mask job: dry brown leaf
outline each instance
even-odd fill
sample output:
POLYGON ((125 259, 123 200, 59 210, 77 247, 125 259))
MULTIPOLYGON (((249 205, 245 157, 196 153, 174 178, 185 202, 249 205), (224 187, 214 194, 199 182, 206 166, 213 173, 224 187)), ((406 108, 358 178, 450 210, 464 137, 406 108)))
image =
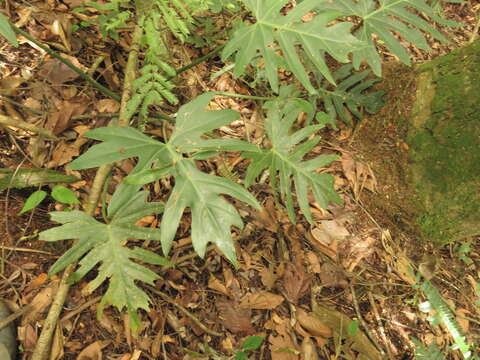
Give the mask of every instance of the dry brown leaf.
POLYGON ((266 290, 270 290, 274 287, 273 286, 278 278, 278 275, 276 275, 271 267, 265 267, 260 270, 259 274, 261 278, 262 284, 268 289, 266 290))
POLYGON ((223 283, 219 280, 212 274, 211 273, 208 284, 208 288, 215 290, 225 295, 230 296, 231 296, 231 293, 230 292, 223 283))
POLYGON ((216 306, 219 312, 222 323, 225 328, 233 333, 240 333, 251 334, 255 332, 251 324, 251 311, 248 309, 242 308, 235 302, 222 300, 216 301, 216 306))
POLYGON ((297 313, 297 319, 302 327, 307 330, 310 335, 315 337, 330 338, 332 335, 332 330, 325 324, 317 318, 308 314, 304 311, 300 309, 297 313))
POLYGON ((43 289, 34 297, 30 303, 32 309, 26 313, 22 319, 22 325, 27 324, 40 318, 41 313, 49 306, 52 300, 53 296, 56 292, 58 287, 58 281, 52 281, 49 285, 43 289))
POLYGON ((278 295, 265 291, 260 291, 256 293, 250 293, 246 295, 242 298, 239 305, 243 308, 255 309, 272 310, 281 304, 284 300, 283 296, 278 295))
POLYGON ((112 99, 102 99, 98 101, 97 101, 95 105, 95 106, 99 113, 114 113, 118 112, 120 108, 120 104, 116 101, 112 99))
POLYGON ((291 328, 287 329, 288 323, 285 319, 282 323, 278 324, 276 328, 277 336, 271 334, 268 339, 270 352, 272 360, 295 360, 299 359, 299 355, 300 353, 296 347, 294 342, 292 338, 292 333, 291 328))
POLYGON ((102 349, 109 345, 111 341, 97 341, 89 345, 84 349, 83 349, 77 357, 76 360, 102 360, 103 356, 102 353, 102 349))
POLYGON ((323 286, 328 287, 335 287, 346 288, 348 285, 348 281, 343 272, 338 269, 338 267, 333 264, 329 263, 324 263, 321 267, 321 271, 319 275, 323 286))
MULTIPOLYGON (((70 81, 77 79, 79 75, 63 63, 56 59, 48 59, 43 65, 40 69, 37 74, 42 77, 43 77, 52 84, 57 86, 70 81)), ((85 72, 87 70, 75 57, 69 56, 65 54, 60 54, 69 60, 76 66, 85 72)))
POLYGON ((308 292, 312 278, 312 274, 306 274, 302 265, 296 264, 288 263, 285 270, 283 278, 283 286, 285 290, 285 294, 288 300, 293 303, 296 304, 299 299, 308 292))

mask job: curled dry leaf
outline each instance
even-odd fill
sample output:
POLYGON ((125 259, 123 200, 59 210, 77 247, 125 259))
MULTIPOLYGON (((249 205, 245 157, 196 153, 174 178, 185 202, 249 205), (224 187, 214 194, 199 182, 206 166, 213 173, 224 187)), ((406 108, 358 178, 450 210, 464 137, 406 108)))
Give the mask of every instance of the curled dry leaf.
MULTIPOLYGON (((57 86, 67 82, 73 81, 79 77, 79 75, 63 63, 56 59, 48 59, 43 65, 37 74, 42 77, 43 77, 52 84, 57 86)), ((61 55, 66 58, 72 62, 76 66, 84 71, 88 70, 75 58, 64 54, 61 55)))
POLYGON ((76 360, 102 360, 103 356, 102 353, 102 349, 109 345, 111 341, 97 341, 89 345, 84 349, 83 349, 77 357, 76 360))
POLYGON ((297 302, 302 296, 306 294, 309 289, 312 278, 312 274, 306 274, 302 265, 288 263, 283 278, 283 285, 285 290, 285 294, 288 300, 293 303, 297 303, 297 302))
POLYGON ((317 318, 309 314, 302 310, 299 310, 297 314, 297 319, 301 326, 306 330, 307 330, 310 335, 316 337, 329 338, 332 336, 332 332, 331 328, 327 326, 327 325, 317 318))
POLYGON ((243 308, 265 310, 272 310, 281 304, 284 300, 283 296, 278 295, 265 291, 260 291, 256 293, 250 293, 246 295, 241 299, 240 306, 243 308))
POLYGON ((31 310, 25 314, 25 315, 22 319, 22 325, 27 324, 40 318, 41 313, 43 313, 51 303, 53 296, 56 292, 58 288, 58 281, 52 281, 49 285, 43 289, 34 297, 30 303, 31 307, 31 310))
POLYGON ((251 311, 252 310, 240 307, 238 303, 230 301, 220 300, 215 304, 219 312, 222 323, 225 328, 233 333, 240 333, 251 334, 255 332, 251 324, 251 311))
POLYGON ((266 290, 271 290, 276 281, 278 277, 278 275, 274 273, 272 267, 265 267, 260 270, 259 274, 261 278, 262 284, 268 289, 266 290))

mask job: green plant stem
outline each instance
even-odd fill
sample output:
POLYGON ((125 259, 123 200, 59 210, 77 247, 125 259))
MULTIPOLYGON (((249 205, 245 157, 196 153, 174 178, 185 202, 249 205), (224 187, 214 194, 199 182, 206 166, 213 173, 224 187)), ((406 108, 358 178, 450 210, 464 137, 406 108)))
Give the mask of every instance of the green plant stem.
MULTIPOLYGON (((32 355, 31 360, 43 360, 47 359, 53 334, 58 322, 70 285, 69 278, 77 264, 71 264, 65 270, 62 276, 59 287, 51 306, 36 346, 32 355)), ((138 25, 137 25, 134 31, 132 40, 131 49, 126 67, 126 73, 118 123, 119 126, 128 126, 128 121, 125 115, 126 107, 124 103, 128 101, 131 87, 131 83, 134 79, 135 71, 137 65, 139 44, 141 39, 142 32, 138 25)), ((85 213, 91 216, 93 216, 101 194, 104 183, 114 164, 102 165, 97 171, 95 178, 91 187, 89 196, 85 205, 85 213)))
POLYGON ((35 44, 51 56, 57 59, 67 66, 81 77, 86 81, 106 95, 115 100, 120 102, 120 96, 104 86, 99 83, 92 78, 86 73, 77 67, 67 59, 63 57, 56 52, 51 49, 32 37, 31 35, 15 26, 16 25, 11 24, 13 30, 35 44))
POLYGON ((267 101, 274 99, 274 98, 269 97, 265 97, 249 95, 238 94, 234 93, 222 92, 214 92, 218 95, 226 96, 230 97, 239 98, 256 100, 267 101))
MULTIPOLYGON (((77 67, 67 59, 63 57, 31 36, 26 32, 11 24, 14 31, 23 36, 46 52, 51 56, 57 59, 67 66, 75 72, 86 81, 101 92, 107 96, 118 102, 122 101, 121 100, 121 96, 117 94, 106 87, 102 85, 95 80, 86 73, 77 67)), ((170 121, 170 122, 175 121, 173 117, 159 113, 155 113, 153 114, 149 114, 149 116, 155 118, 170 121)))
POLYGON ((202 57, 201 57, 187 65, 180 68, 180 69, 176 70, 176 75, 171 77, 167 78, 167 80, 171 80, 176 77, 180 74, 190 69, 207 60, 214 56, 222 51, 225 46, 226 45, 221 45, 202 57))

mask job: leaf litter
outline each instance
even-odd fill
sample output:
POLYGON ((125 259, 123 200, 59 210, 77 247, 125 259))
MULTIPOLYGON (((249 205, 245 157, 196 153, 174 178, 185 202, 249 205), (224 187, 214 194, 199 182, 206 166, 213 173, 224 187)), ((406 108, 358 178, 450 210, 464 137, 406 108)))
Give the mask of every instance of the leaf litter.
MULTIPOLYGON (((363 331, 349 335, 349 325, 358 317, 349 286, 364 287, 355 295, 369 328, 376 332, 378 328, 366 291, 378 299, 382 318, 389 319, 384 325, 398 344, 393 351, 399 357, 412 347, 411 336, 433 340, 438 331, 425 323, 425 317, 404 301, 412 295, 412 259, 421 248, 401 248, 404 239, 389 235, 369 218, 358 204, 366 193, 378 191, 376 177, 369 165, 355 157, 355 150, 340 151, 339 166, 334 170, 345 205, 344 210, 326 212, 318 209, 313 198, 308 202, 314 222, 291 225, 285 214, 275 208, 271 193, 259 186, 256 192, 264 199, 262 211, 244 210, 254 229, 245 234, 236 229, 239 268, 233 271, 216 250, 208 249, 204 259, 188 256, 191 251, 191 241, 173 249, 173 259, 187 256, 177 268, 163 270, 154 287, 168 294, 206 325, 225 334, 223 339, 214 339, 174 306, 154 296, 152 311, 141 314, 139 334, 132 336, 123 315, 109 308, 105 309, 103 318, 96 320, 97 302, 87 302, 106 289, 102 286, 95 294, 84 296, 88 282, 82 282, 70 294, 65 307, 65 316, 73 316, 61 323, 55 336, 53 358, 88 360, 115 357, 124 360, 160 357, 167 348, 170 358, 188 358, 197 353, 206 357, 238 349, 246 337, 253 334, 267 336, 264 353, 272 359, 308 359, 340 349, 352 359, 381 358, 377 349, 363 331)), ((64 137, 59 143, 50 143, 20 129, 10 129, 23 144, 32 165, 56 168, 65 165, 77 156, 88 140, 80 136, 103 123, 98 113, 112 114, 118 112, 118 104, 81 89, 76 76, 30 44, 16 60, 31 62, 27 66, 8 66, 6 73, 21 75, 12 78, 9 95, 33 109, 45 110, 46 118, 2 104, 3 109, 14 115, 13 109, 27 121, 42 126, 64 137), (29 90, 19 87, 40 81, 29 90), (19 67, 34 69, 35 81, 28 71, 19 67)), ((15 221, 12 230, 1 229, 2 250, 14 249, 5 270, 8 276, 18 270, 21 275, 10 282, 1 281, 0 286, 5 295, 23 306, 30 304, 34 309, 23 315, 19 327, 19 339, 27 356, 37 341, 36 331, 50 303, 57 281, 44 276, 54 261, 52 257, 36 253, 22 252, 20 248, 49 250, 58 256, 65 251, 25 236, 48 227, 45 212, 57 204, 48 204, 37 210, 31 222, 26 215, 16 216, 26 194, 15 192, 10 195, 8 208, 1 206, 5 216, 15 221)), ((69 59, 80 66, 96 56, 96 52, 109 52, 115 44, 104 43, 91 32, 85 37, 91 53, 80 54, 74 37, 65 34, 71 20, 63 21, 64 5, 52 6, 53 2, 37 2, 38 9, 18 9, 19 22, 29 25, 30 33, 41 40, 54 41, 66 49, 78 50, 69 59)), ((223 133, 240 139, 248 137, 256 144, 263 140, 264 130, 255 102, 216 97, 212 107, 238 109, 241 115, 239 122, 222 128, 223 133)), ((200 93, 207 89, 248 93, 249 89, 225 73, 217 81, 207 82, 200 80, 209 78, 208 67, 200 67, 201 73, 187 72, 190 92, 200 93)), ((101 74, 112 89, 120 88, 122 73, 113 54, 107 54, 101 74)), ((14 144, 2 137, 0 144, 0 162, 16 167, 21 161, 14 144)), ((457 314, 464 330, 473 325, 465 317, 472 314, 470 303, 446 288, 458 305, 457 314)), ((454 270, 446 275, 473 295, 477 285, 472 274, 463 284, 454 270)), ((91 186, 92 179, 88 172, 81 172, 82 186, 73 188, 80 192, 91 186)), ((143 218, 135 225, 147 228, 158 222, 158 218, 143 218)), ((347 148, 351 134, 345 131, 337 146, 347 148)), ((240 159, 234 162, 238 172, 243 175, 247 165, 240 159)), ((81 1, 63 1, 71 9, 79 5, 81 1)), ((446 253, 442 253, 444 261, 456 262, 446 253)), ((121 179, 125 174, 118 170, 114 177, 121 179)), ((128 47, 128 41, 123 39, 119 46, 128 47)), ((151 250, 158 250, 153 242, 148 245, 151 250)), ((181 228, 188 229, 189 224, 180 224, 181 228)), ((373 214, 374 219, 381 218, 381 214, 373 214)), ((478 250, 471 255, 478 256, 478 250)))

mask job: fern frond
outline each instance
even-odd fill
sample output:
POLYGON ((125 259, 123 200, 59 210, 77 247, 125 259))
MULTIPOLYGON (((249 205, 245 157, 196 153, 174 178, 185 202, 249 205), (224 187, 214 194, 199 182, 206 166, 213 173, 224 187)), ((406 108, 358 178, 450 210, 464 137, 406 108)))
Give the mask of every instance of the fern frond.
POLYGON ((440 321, 447 329, 455 342, 454 349, 460 350, 465 359, 469 359, 473 353, 470 350, 470 346, 467 344, 466 339, 461 330, 459 325, 456 320, 453 313, 444 300, 437 288, 429 281, 425 280, 420 287, 428 300, 431 306, 437 313, 436 319, 440 321))

